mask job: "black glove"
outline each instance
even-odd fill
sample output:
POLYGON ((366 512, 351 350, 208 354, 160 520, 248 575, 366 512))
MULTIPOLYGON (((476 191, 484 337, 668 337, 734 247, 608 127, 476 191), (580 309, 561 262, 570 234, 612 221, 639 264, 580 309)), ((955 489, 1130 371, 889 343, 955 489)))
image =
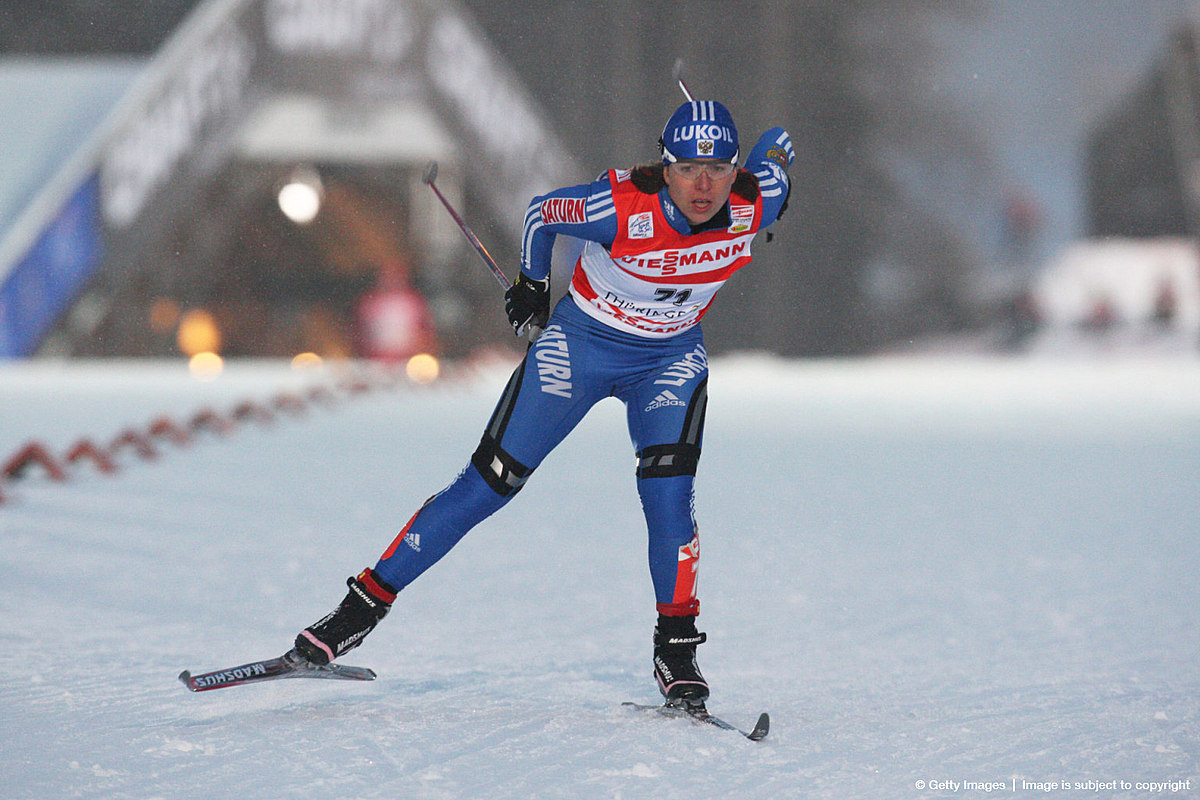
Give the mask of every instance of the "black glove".
POLYGON ((505 311, 516 335, 521 336, 526 329, 535 329, 539 333, 545 327, 550 313, 549 302, 550 298, 549 279, 539 280, 530 279, 521 273, 516 281, 505 293, 505 311))

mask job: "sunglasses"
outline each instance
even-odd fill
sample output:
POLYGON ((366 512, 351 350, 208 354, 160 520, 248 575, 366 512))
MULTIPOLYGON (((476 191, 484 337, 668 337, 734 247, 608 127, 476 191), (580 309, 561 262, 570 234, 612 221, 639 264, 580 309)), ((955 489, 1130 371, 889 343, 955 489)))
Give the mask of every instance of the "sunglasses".
POLYGON ((735 164, 728 162, 674 162, 669 167, 672 173, 689 182, 698 180, 701 174, 706 174, 713 181, 726 179, 733 175, 737 169, 735 164))

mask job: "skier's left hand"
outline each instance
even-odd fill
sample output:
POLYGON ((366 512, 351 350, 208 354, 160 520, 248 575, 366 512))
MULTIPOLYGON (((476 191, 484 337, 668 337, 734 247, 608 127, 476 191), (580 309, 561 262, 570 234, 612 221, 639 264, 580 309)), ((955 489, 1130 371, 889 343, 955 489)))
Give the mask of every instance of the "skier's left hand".
POLYGON ((794 149, 789 135, 783 127, 775 127, 768 130, 761 135, 744 162, 748 167, 763 162, 772 162, 785 170, 791 166, 795 158, 794 149))

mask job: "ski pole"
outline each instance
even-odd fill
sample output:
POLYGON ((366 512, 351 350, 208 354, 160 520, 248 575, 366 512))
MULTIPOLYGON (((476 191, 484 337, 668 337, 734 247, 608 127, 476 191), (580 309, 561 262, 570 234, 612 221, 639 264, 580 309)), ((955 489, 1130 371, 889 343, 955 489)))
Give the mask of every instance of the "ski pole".
POLYGON ((677 58, 674 64, 673 71, 673 76, 678 85, 685 97, 690 102, 694 102, 694 98, 684 81, 682 76, 683 72, 683 58, 677 58))
POLYGON ((513 285, 498 266, 493 258, 478 238, 435 184, 438 166, 436 161, 431 161, 425 171, 422 181, 431 188, 446 209, 457 226, 477 252, 500 284, 506 291, 513 285))
MULTIPOLYGON (((477 237, 436 185, 437 167, 437 161, 431 161, 427 167, 423 176, 423 182, 431 188, 446 209, 457 226, 471 244, 497 280, 506 292, 511 288, 512 284, 477 237)), ((542 327, 532 324, 524 325, 524 334, 532 346, 542 332, 542 327)))

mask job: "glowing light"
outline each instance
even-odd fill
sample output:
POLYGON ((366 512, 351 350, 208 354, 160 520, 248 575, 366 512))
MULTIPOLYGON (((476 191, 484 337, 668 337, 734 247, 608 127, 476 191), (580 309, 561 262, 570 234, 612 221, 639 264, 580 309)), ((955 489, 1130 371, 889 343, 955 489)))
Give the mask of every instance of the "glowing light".
POLYGON ((189 370, 193 377, 202 381, 213 381, 223 372, 223 359, 217 354, 213 352, 200 352, 192 356, 189 360, 189 370))
POLYGON ((440 365, 437 358, 429 354, 418 354, 411 357, 406 364, 406 374, 414 383, 427 384, 436 380, 440 372, 440 365))
POLYGON ((280 209, 290 220, 299 225, 307 225, 315 219, 320 210, 323 193, 323 189, 319 175, 313 168, 299 168, 293 174, 289 182, 280 189, 277 198, 280 209))
POLYGON ((319 368, 323 363, 323 359, 315 353, 309 352, 303 352, 295 356, 290 363, 293 370, 301 370, 319 368))
POLYGON ((218 353, 221 348, 221 338, 219 329, 212 314, 202 309, 193 309, 185 313, 181 319, 177 336, 177 344, 181 352, 190 357, 205 352, 218 353))

